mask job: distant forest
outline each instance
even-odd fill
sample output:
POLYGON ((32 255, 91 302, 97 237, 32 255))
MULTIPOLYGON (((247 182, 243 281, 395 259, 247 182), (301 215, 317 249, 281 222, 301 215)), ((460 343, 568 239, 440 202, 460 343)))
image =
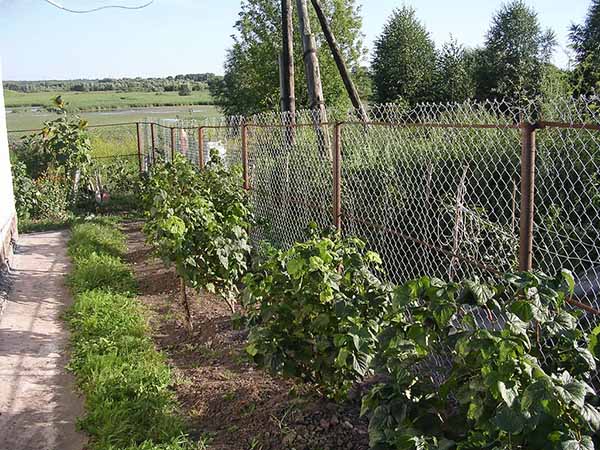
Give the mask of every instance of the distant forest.
POLYGON ((3 81, 4 89, 23 93, 68 91, 77 92, 99 92, 110 91, 133 92, 173 92, 185 90, 196 91, 201 91, 210 89, 222 80, 222 76, 211 73, 203 73, 199 74, 182 74, 160 78, 113 78, 91 79, 59 80, 19 81, 3 81))

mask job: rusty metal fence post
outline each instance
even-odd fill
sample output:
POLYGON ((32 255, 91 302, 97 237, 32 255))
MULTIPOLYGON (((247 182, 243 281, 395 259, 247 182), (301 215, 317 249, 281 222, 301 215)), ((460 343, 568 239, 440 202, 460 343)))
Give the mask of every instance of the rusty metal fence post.
POLYGON ((152 161, 153 165, 156 161, 155 148, 156 147, 155 140, 155 125, 153 121, 150 125, 151 137, 151 145, 152 157, 152 161))
POLYGON ((173 127, 170 128, 171 149, 171 159, 172 163, 174 161, 175 149, 175 128, 173 127))
POLYGON ((243 172, 243 186, 246 191, 250 189, 249 177, 248 162, 248 126, 245 122, 242 123, 241 136, 242 145, 241 152, 243 172))
POLYGON ((528 271, 532 270, 533 264, 533 246, 534 224, 535 194, 535 172, 536 156, 535 131, 539 126, 522 121, 521 124, 521 196, 520 219, 519 252, 519 271, 528 271))
POLYGON ((138 121, 136 124, 137 145, 137 149, 139 168, 139 172, 142 173, 143 171, 142 157, 141 136, 140 124, 138 121))
POLYGON ((198 128, 198 164, 200 169, 204 169, 204 126, 203 128, 202 126, 198 128))
POLYGON ((334 130, 334 141, 333 162, 332 166, 333 172, 333 222, 335 227, 338 232, 341 232, 342 226, 342 198, 341 189, 342 167, 341 168, 342 160, 342 123, 336 122, 334 130))

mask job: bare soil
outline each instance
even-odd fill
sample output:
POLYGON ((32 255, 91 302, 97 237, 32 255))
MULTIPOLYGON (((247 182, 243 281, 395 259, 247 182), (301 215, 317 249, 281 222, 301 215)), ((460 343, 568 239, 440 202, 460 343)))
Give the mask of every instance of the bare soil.
POLYGON ((356 402, 339 405, 320 397, 313 387, 267 373, 249 361, 244 350, 247 332, 235 329, 229 308, 216 297, 206 294, 200 296, 188 289, 195 330, 188 332, 177 278, 173 269, 166 268, 161 261, 154 257, 150 247, 145 244, 140 223, 130 223, 123 226, 128 239, 128 260, 132 265, 140 287, 140 300, 147 310, 151 331, 158 349, 165 354, 175 376, 175 390, 184 415, 188 418, 193 437, 207 441, 210 450, 286 449, 305 450, 359 450, 368 449, 367 421, 359 416, 360 405, 356 402))

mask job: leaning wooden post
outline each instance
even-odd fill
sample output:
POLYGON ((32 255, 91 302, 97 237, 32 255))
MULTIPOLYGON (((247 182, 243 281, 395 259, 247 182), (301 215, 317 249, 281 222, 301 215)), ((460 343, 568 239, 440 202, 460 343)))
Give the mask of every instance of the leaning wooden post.
POLYGON ((141 138, 141 134, 140 123, 136 122, 137 147, 138 160, 139 166, 139 172, 141 173, 143 172, 142 155, 141 138))
POLYGON ((186 290, 186 286, 184 278, 180 276, 180 290, 182 302, 185 311, 188 328, 190 332, 193 331, 193 320, 189 303, 186 290))
POLYGON ((243 186, 246 191, 250 189, 249 177, 248 162, 248 125, 244 122, 242 125, 241 135, 242 141, 242 147, 241 152, 243 171, 243 186))
POLYGON ((198 128, 198 160, 199 168, 202 169, 204 168, 204 126, 203 128, 202 126, 198 128))
POLYGON ((311 0, 327 42, 339 72, 351 101, 359 116, 361 121, 366 123, 368 119, 366 112, 360 98, 360 96, 353 82, 349 71, 347 67, 338 44, 326 18, 319 0, 311 0))
POLYGON ((342 123, 335 123, 334 141, 333 162, 333 214, 334 226, 338 232, 342 232, 342 193, 341 189, 342 179, 342 123))
POLYGON ((520 221, 519 258, 519 271, 531 271, 533 267, 533 246, 534 224, 535 192, 535 173, 536 155, 535 132, 537 125, 533 125, 523 121, 521 125, 521 194, 520 221))

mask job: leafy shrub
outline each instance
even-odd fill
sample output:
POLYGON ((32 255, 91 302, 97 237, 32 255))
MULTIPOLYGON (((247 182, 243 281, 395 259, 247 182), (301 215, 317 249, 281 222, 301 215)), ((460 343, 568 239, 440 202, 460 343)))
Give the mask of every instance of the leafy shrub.
POLYGON ((257 362, 285 375, 295 376, 322 386, 328 394, 339 398, 344 396, 353 382, 361 379, 370 373, 377 342, 376 337, 382 325, 385 311, 390 299, 391 290, 377 278, 381 262, 377 254, 365 250, 365 244, 356 238, 344 239, 336 234, 319 235, 313 228, 312 235, 306 242, 296 244, 288 251, 272 250, 264 263, 254 272, 244 278, 246 287, 244 296, 251 320, 255 324, 251 332, 247 351, 257 362))
POLYGON ((246 271, 250 250, 248 229, 252 221, 252 214, 248 207, 248 198, 242 187, 241 175, 238 169, 225 168, 217 153, 213 152, 206 168, 200 172, 181 155, 176 155, 173 163, 159 164, 153 168, 143 195, 147 218, 144 230, 148 240, 166 263, 174 264, 178 273, 188 285, 196 289, 203 288, 211 292, 219 292, 232 308, 238 293, 237 285, 246 271))
POLYGON ((92 253, 105 254, 116 257, 122 257, 126 249, 124 237, 122 233, 114 227, 104 225, 94 222, 88 222, 75 225, 72 229, 72 235, 69 244, 69 253, 71 257, 90 257, 92 253))
POLYGON ((92 170, 93 173, 97 172, 101 177, 103 183, 107 191, 113 195, 119 193, 125 193, 136 192, 140 179, 140 175, 137 160, 133 161, 125 159, 116 159, 108 162, 96 163, 92 170))
POLYGON ((82 185, 79 181, 87 176, 90 163, 90 143, 86 129, 88 123, 76 116, 67 115, 63 101, 58 96, 55 100, 56 109, 59 114, 59 118, 44 123, 43 129, 38 133, 26 137, 11 147, 11 156, 15 190, 15 197, 19 218, 26 219, 56 221, 63 221, 70 216, 70 209, 74 206, 77 194, 82 185))
POLYGON ((369 411, 371 416, 369 429, 372 448, 383 449, 493 448, 554 449, 593 449, 592 435, 600 426, 598 399, 592 387, 585 382, 595 367, 595 360, 587 349, 587 338, 576 328, 578 315, 563 306, 574 283, 571 274, 564 272, 554 279, 534 274, 511 275, 507 279, 508 287, 492 286, 469 281, 446 284, 438 280, 426 278, 409 282, 396 290, 387 329, 382 333, 378 369, 387 374, 388 381, 375 387, 363 400, 363 413, 369 411))
POLYGON ((69 196, 70 188, 69 184, 63 176, 52 172, 48 172, 34 180, 35 192, 36 200, 31 211, 31 217, 35 219, 45 219, 53 221, 61 221, 65 220, 71 216, 69 196))
POLYGON ((13 188, 17 217, 21 220, 29 219, 38 201, 37 190, 33 181, 28 175, 26 165, 11 154, 11 161, 13 188))
MULTIPOLYGON (((75 269, 70 277, 70 284, 73 290, 77 293, 97 289, 113 293, 117 293, 126 294, 135 292, 136 288, 136 284, 132 274, 127 265, 118 258, 107 254, 99 254, 93 253, 86 257, 80 257, 74 260, 75 269)), ((72 250, 74 253, 78 250, 72 250)))

